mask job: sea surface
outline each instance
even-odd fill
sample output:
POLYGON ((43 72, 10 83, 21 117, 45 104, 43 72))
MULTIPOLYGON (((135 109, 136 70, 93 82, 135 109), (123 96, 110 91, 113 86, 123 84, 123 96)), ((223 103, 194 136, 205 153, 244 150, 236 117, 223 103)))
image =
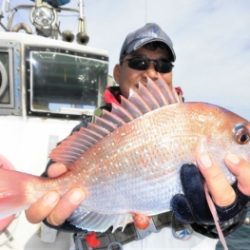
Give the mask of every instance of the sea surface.
MULTIPOLYGON (((228 236, 227 235, 226 240, 229 250, 250 250, 250 224, 245 224, 240 227, 234 232, 228 236)), ((222 243, 218 243, 216 247, 216 250, 224 250, 221 244, 222 243)), ((247 216, 250 220, 250 209, 249 207, 247 216)))

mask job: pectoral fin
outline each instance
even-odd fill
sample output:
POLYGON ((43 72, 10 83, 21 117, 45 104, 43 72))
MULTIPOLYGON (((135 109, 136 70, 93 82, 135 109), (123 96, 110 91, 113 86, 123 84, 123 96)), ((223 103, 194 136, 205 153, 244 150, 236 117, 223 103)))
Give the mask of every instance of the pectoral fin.
POLYGON ((76 209, 72 216, 69 218, 69 222, 75 226, 82 229, 89 230, 87 231, 104 232, 108 230, 108 229, 112 227, 112 231, 114 232, 117 228, 122 228, 122 231, 126 226, 126 225, 134 221, 133 220, 132 214, 103 214, 94 212, 90 212, 83 208, 84 207, 78 207, 80 208, 76 209))

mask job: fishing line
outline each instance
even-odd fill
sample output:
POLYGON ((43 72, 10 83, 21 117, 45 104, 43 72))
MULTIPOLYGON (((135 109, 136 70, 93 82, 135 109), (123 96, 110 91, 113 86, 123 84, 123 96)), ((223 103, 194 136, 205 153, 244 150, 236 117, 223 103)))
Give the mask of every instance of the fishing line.
POLYGON ((220 226, 219 223, 219 217, 212 199, 211 198, 209 194, 208 189, 206 184, 204 184, 204 188, 207 202, 215 224, 218 234, 219 238, 224 249, 225 250, 229 250, 224 236, 220 226))

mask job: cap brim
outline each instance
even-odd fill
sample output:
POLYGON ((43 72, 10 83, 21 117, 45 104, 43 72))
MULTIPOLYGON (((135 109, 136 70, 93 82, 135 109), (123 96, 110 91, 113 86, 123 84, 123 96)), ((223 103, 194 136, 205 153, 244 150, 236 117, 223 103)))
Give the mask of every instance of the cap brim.
POLYGON ((171 53, 171 55, 174 62, 176 58, 176 56, 174 51, 165 40, 158 38, 154 38, 148 39, 150 38, 146 38, 144 39, 140 39, 142 40, 135 41, 133 45, 131 43, 129 51, 127 49, 127 53, 130 53, 139 49, 140 48, 141 48, 145 45, 152 42, 161 42, 165 44, 171 53))

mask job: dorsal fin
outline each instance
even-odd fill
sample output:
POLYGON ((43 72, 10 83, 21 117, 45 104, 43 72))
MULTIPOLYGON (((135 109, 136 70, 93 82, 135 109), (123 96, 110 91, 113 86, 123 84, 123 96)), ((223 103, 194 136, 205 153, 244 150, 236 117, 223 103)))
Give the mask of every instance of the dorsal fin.
POLYGON ((179 97, 174 88, 170 88, 161 78, 155 82, 148 78, 146 84, 139 83, 137 91, 131 89, 127 99, 121 96, 121 104, 112 104, 112 110, 111 112, 104 110, 101 117, 95 117, 95 121, 88 124, 86 128, 82 127, 79 131, 75 132, 64 140, 51 152, 50 156, 52 160, 64 163, 66 166, 69 165, 79 158, 83 153, 104 137, 119 127, 129 122, 146 113, 161 107, 167 105, 183 101, 179 97))
POLYGON ((151 110, 153 110, 159 108, 160 106, 159 102, 158 102, 156 97, 150 92, 148 88, 143 85, 144 84, 139 83, 138 89, 140 97, 141 95, 143 99, 146 103, 147 103, 151 110))
POLYGON ((170 88, 170 86, 163 81, 162 80, 158 80, 158 82, 160 90, 162 93, 165 99, 165 100, 168 104, 172 104, 173 103, 179 102, 179 98, 177 99, 176 100, 177 95, 175 95, 176 91, 172 91, 174 90, 170 88))
POLYGON ((129 102, 133 103, 141 112, 143 114, 151 111, 152 110, 149 105, 143 98, 139 93, 138 90, 136 93, 134 90, 130 90, 128 101, 129 102))
POLYGON ((139 108, 138 109, 138 105, 135 104, 128 99, 124 98, 126 97, 121 96, 121 106, 130 113, 133 117, 134 118, 136 118, 142 115, 143 114, 139 108))

